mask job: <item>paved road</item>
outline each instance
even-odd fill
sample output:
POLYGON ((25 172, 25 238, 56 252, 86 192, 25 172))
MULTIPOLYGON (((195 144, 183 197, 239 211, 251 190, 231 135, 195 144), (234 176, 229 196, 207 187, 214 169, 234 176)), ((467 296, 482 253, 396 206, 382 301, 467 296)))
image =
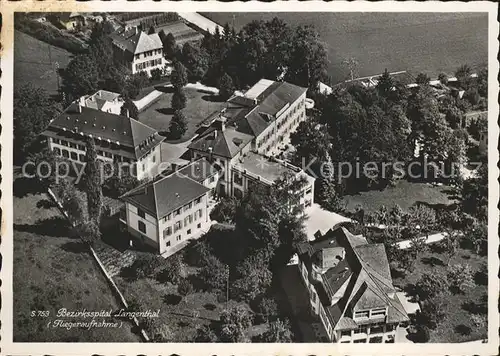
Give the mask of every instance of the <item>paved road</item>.
MULTIPOLYGON (((427 244, 438 242, 446 238, 447 234, 443 232, 444 233, 439 233, 431 235, 428 236, 425 242, 427 244)), ((411 245, 411 240, 405 240, 397 243, 399 249, 406 249, 410 247, 411 245)), ((421 239, 425 239, 425 237, 421 237, 421 239)))

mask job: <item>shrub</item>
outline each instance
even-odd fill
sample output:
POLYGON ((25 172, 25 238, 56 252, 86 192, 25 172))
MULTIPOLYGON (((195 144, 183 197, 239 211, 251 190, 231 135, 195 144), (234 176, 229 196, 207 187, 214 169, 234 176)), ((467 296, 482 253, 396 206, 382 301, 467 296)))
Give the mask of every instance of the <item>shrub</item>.
POLYGON ((423 325, 418 325, 416 328, 416 332, 415 332, 413 341, 417 343, 425 343, 429 341, 430 337, 430 330, 427 326, 423 325))
POLYGON ((165 260, 160 256, 148 253, 149 254, 140 254, 137 258, 133 263, 128 269, 131 273, 130 272, 130 277, 137 279, 139 278, 152 277, 165 262, 165 260))
POLYGON ((462 293, 471 288, 475 286, 474 279, 474 273, 471 268, 470 265, 466 264, 464 265, 459 264, 448 267, 447 276, 450 283, 450 287, 455 289, 462 293))
POLYGON ((447 289, 448 285, 448 281, 444 277, 439 274, 433 273, 424 273, 421 278, 417 282, 415 288, 420 299, 421 300, 426 300, 434 297, 440 294, 447 289))
POLYGON ((239 201, 234 197, 225 197, 218 202, 213 209, 210 214, 210 219, 220 222, 224 222, 228 223, 233 222, 235 216, 239 201))
POLYGON ((192 284, 186 279, 182 279, 178 284, 178 293, 184 296, 185 296, 192 293, 194 289, 193 288, 192 284))
POLYGON ((259 317, 258 319, 263 320, 261 321, 266 322, 273 318, 273 317, 277 315, 278 309, 277 304, 275 300, 271 298, 264 297, 259 300, 259 301, 256 308, 257 314, 259 317))
POLYGON ((443 85, 447 85, 448 83, 448 77, 445 73, 441 73, 438 75, 438 79, 443 85))

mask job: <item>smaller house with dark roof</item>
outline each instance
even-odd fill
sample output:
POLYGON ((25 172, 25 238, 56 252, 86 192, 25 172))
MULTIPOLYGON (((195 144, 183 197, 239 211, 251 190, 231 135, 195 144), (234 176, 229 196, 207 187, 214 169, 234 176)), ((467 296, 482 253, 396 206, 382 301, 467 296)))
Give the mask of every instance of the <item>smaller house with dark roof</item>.
POLYGON ((316 240, 302 243, 298 247, 298 267, 304 283, 310 297, 310 311, 322 324, 330 340, 334 342, 347 343, 375 343, 394 342, 396 330, 400 325, 408 322, 409 318, 392 283, 388 260, 383 244, 369 244, 364 236, 351 234, 346 228, 340 227, 327 233, 316 240))
POLYGON ((208 209, 212 192, 217 180, 217 172, 206 160, 201 159, 170 173, 165 176, 144 184, 124 194, 121 198, 125 203, 125 207, 119 219, 133 237, 142 244, 153 247, 162 257, 167 257, 183 248, 190 239, 198 238, 210 228, 210 221, 208 209))
POLYGON ((144 72, 151 76, 151 71, 155 69, 164 70, 167 63, 163 55, 163 45, 159 36, 157 33, 149 34, 145 33, 137 27, 129 28, 127 27, 119 29, 110 35, 113 46, 113 54, 116 60, 129 70, 132 74, 144 72))
POLYGON ((98 159, 104 162, 115 162, 120 163, 125 172, 132 172, 139 180, 157 175, 156 169, 161 161, 161 155, 160 144, 164 139, 156 130, 130 117, 103 111, 88 105, 84 96, 73 103, 62 113, 51 121, 48 127, 42 134, 47 138, 49 149, 59 156, 74 162, 83 164, 85 162, 86 142, 87 138, 93 138, 97 151, 98 159))

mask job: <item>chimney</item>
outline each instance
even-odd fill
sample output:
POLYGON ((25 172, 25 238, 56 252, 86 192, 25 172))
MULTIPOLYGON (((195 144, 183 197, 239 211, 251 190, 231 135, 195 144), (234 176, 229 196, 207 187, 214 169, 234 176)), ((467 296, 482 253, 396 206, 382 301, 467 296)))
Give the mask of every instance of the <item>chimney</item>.
POLYGON ((135 34, 138 34, 139 33, 139 29, 137 25, 135 28, 135 34))
POLYGON ((82 113, 82 106, 79 102, 78 106, 77 111, 78 109, 78 113, 82 113))
POLYGON ((129 109, 125 109, 126 117, 129 118, 130 118, 129 111, 129 109))
POLYGON ((81 96, 79 99, 79 105, 84 106, 85 106, 85 98, 86 100, 85 96, 81 96))
POLYGON ((211 147, 208 148, 209 156, 208 158, 211 163, 212 160, 212 154, 213 148, 211 147))

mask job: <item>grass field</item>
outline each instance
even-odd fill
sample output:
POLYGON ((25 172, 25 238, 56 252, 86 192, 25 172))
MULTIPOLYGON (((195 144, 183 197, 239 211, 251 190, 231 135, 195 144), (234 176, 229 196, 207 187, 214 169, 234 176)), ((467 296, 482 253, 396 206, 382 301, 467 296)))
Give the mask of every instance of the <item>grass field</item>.
MULTIPOLYGON (((60 327, 48 327, 47 323, 60 319, 66 321, 90 321, 90 319, 74 318, 56 318, 58 309, 65 308, 69 311, 85 310, 89 311, 117 310, 121 307, 116 302, 106 281, 98 267, 79 240, 72 239, 65 220, 46 195, 31 190, 33 187, 18 179, 14 184, 15 193, 14 200, 14 249, 13 278, 14 308, 13 333, 15 342, 68 342, 75 341, 98 342, 140 342, 140 338, 131 332, 131 324, 125 323, 119 328, 93 328, 89 330, 78 328, 67 329, 60 327), (47 311, 51 314, 47 317, 31 316, 32 311, 47 311)), ((104 318, 96 318, 95 322, 100 322, 104 318)))
POLYGON ((347 79, 348 71, 342 63, 345 58, 354 57, 359 61, 358 76, 367 76, 382 73, 386 68, 390 71, 408 70, 413 73, 425 72, 434 77, 440 72, 452 73, 459 65, 466 63, 472 66, 485 64, 488 54, 488 22, 486 14, 476 13, 315 13, 308 12, 298 13, 259 13, 255 12, 239 13, 227 12, 223 13, 202 13, 207 17, 222 25, 227 22, 239 29, 252 20, 269 20, 277 16, 291 25, 314 25, 326 46, 330 63, 329 73, 335 83, 347 79))
MULTIPOLYGON (((445 296, 446 304, 444 310, 445 318, 430 334, 430 342, 450 343, 463 342, 487 338, 487 332, 486 327, 478 327, 473 325, 471 321, 471 315, 476 314, 487 314, 485 310, 479 307, 472 307, 480 303, 481 299, 487 294, 487 288, 486 281, 476 275, 474 287, 464 293, 456 294, 446 291, 447 295, 445 296)), ((423 253, 419 260, 416 263, 414 271, 403 278, 394 277, 394 284, 402 288, 417 282, 423 273, 428 273, 446 275, 446 264, 447 258, 435 248, 431 248, 431 251, 423 253)), ((487 263, 487 258, 476 255, 465 249, 459 249, 454 257, 450 260, 450 265, 459 264, 469 264, 474 271, 480 270, 481 265, 487 263)))
POLYGON ((417 203, 423 203, 431 206, 448 205, 454 202, 452 199, 453 193, 450 187, 444 186, 434 186, 424 183, 416 183, 405 181, 400 181, 396 186, 387 188, 383 190, 372 190, 353 195, 348 195, 344 196, 348 211, 354 211, 359 204, 366 212, 372 213, 376 211, 383 205, 390 208, 397 204, 407 212, 409 208, 417 203))
MULTIPOLYGON (((176 142, 183 142, 193 137, 197 129, 196 125, 206 118, 210 114, 225 107, 225 102, 221 102, 217 100, 212 95, 201 92, 195 89, 185 89, 187 100, 186 108, 183 110, 188 122, 188 129, 184 136, 176 142)), ((173 114, 171 107, 171 100, 173 95, 170 91, 162 95, 160 99, 139 114, 139 121, 159 131, 168 131, 169 124, 173 114)))
POLYGON ((14 56, 14 87, 16 88, 28 83, 31 83, 36 86, 44 88, 52 95, 57 94, 58 89, 58 85, 56 69, 56 62, 60 68, 65 68, 71 59, 72 53, 50 45, 35 38, 25 34, 19 31, 15 31, 14 56))

